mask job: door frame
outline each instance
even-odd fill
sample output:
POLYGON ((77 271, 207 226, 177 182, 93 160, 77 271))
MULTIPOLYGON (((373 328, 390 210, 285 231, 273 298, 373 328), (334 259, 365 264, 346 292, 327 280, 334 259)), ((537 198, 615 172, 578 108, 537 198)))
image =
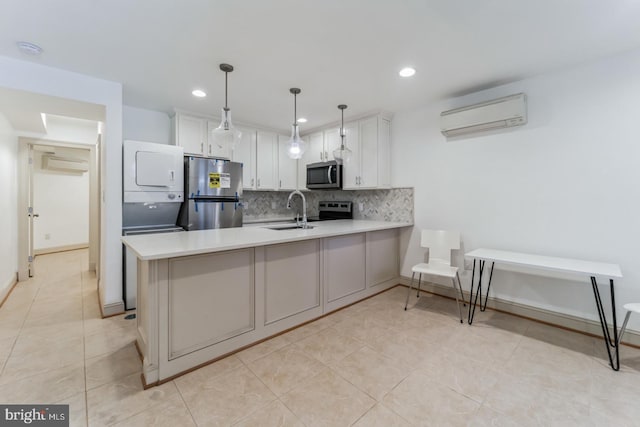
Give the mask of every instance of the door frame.
POLYGON ((75 143, 38 138, 24 137, 18 137, 18 163, 17 167, 18 187, 18 281, 28 280, 33 270, 32 262, 29 261, 29 239, 33 239, 29 234, 29 215, 30 196, 33 191, 33 174, 30 155, 32 145, 44 145, 58 147, 84 149, 88 150, 90 158, 89 177, 90 184, 89 195, 89 271, 99 271, 101 231, 100 226, 101 182, 99 178, 100 152, 100 134, 95 145, 75 143))

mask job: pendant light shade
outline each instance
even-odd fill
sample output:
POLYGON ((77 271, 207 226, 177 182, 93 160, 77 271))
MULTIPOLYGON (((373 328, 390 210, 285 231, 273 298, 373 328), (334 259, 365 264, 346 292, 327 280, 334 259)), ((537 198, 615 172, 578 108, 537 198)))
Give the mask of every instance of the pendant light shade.
POLYGON ((220 64, 220 70, 225 73, 225 105, 221 113, 221 121, 219 126, 212 131, 212 141, 221 150, 229 149, 234 150, 241 137, 241 132, 233 126, 231 119, 231 113, 227 101, 228 100, 227 91, 228 86, 227 81, 228 73, 233 71, 233 66, 226 64, 220 64))
POLYGON ((307 143, 300 138, 299 133, 299 127, 297 121, 297 101, 296 96, 302 91, 298 88, 291 88, 290 93, 294 95, 294 119, 292 127, 292 134, 287 144, 287 153, 289 158, 296 159, 300 159, 304 153, 306 149, 307 143))
POLYGON ((343 163, 347 163, 351 158, 352 152, 346 145, 345 136, 346 138, 346 132, 344 126, 344 111, 347 107, 347 105, 342 104, 337 106, 341 111, 342 115, 340 131, 340 135, 341 143, 340 147, 334 150, 333 153, 334 159, 343 163))

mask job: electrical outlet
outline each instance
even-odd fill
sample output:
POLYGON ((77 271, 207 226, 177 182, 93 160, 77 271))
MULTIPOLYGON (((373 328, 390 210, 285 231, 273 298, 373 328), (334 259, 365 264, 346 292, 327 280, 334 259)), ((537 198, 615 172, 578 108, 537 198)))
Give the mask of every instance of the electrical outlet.
POLYGON ((248 209, 249 205, 249 203, 247 202, 243 202, 243 209, 248 209))
POLYGON ((473 266, 473 261, 470 259, 465 258, 464 261, 464 270, 472 270, 473 266))
POLYGON ((277 210, 277 203, 274 201, 272 201, 271 204, 271 209, 275 210, 276 208, 277 210))
POLYGON ((46 240, 50 240, 50 234, 48 233, 44 235, 44 239, 46 240))
POLYGON ((359 202, 358 205, 359 212, 363 212, 364 210, 364 204, 361 202, 359 202))

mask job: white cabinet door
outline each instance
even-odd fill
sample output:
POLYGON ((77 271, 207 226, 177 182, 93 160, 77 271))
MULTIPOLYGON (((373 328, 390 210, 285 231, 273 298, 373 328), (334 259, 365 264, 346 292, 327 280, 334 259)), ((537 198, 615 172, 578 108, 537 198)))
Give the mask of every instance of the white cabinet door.
POLYGON ((320 162, 324 161, 324 139, 323 132, 319 132, 312 134, 308 135, 308 145, 307 149, 303 155, 304 163, 306 168, 306 164, 320 162))
POLYGON ((256 130, 247 128, 238 128, 242 132, 241 139, 237 144, 232 154, 232 158, 234 162, 239 162, 243 164, 243 189, 250 190, 256 190, 256 130))
POLYGON ((207 123, 206 119, 186 115, 179 113, 176 116, 176 145, 184 147, 184 154, 205 155, 205 147, 207 140, 207 123))
POLYGON ((340 147, 341 143, 339 131, 339 128, 333 128, 324 131, 324 155, 325 153, 324 161, 330 161, 335 160, 332 151, 340 147))
POLYGON ((376 188, 378 185, 378 116, 359 121, 360 139, 360 169, 358 181, 359 188, 376 188))
POLYGON ((256 148, 256 189, 263 190, 276 190, 277 169, 278 165, 277 153, 278 151, 277 134, 270 132, 257 131, 256 148))
POLYGON ((278 190, 293 190, 297 188, 296 184, 297 182, 297 168, 298 160, 292 159, 288 156, 288 149, 287 144, 290 137, 285 135, 278 135, 278 165, 277 169, 278 175, 278 190))
POLYGON ((354 189, 359 188, 360 171, 361 169, 360 157, 359 127, 358 122, 353 122, 345 124, 345 144, 352 152, 351 158, 347 162, 343 162, 343 189, 354 189))
POLYGON ((298 176, 297 180, 297 184, 299 189, 306 189, 306 163, 313 163, 307 160, 310 156, 311 150, 310 140, 310 136, 306 136, 301 138, 307 143, 307 148, 302 158, 298 160, 297 171, 298 176))
POLYGON ((206 155, 212 157, 227 159, 231 159, 232 155, 232 147, 227 145, 220 146, 215 142, 213 140, 212 131, 219 126, 220 122, 208 121, 207 124, 207 151, 206 155))

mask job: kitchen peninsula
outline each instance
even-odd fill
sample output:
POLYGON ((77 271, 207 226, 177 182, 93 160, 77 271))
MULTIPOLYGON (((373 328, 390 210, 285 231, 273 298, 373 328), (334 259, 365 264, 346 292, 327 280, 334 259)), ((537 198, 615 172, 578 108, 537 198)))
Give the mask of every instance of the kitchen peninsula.
POLYGON ((137 343, 143 357, 143 379, 148 386, 164 382, 181 373, 384 290, 399 283, 399 230, 411 223, 358 220, 337 220, 313 223, 313 228, 280 230, 259 226, 123 237, 122 241, 136 254, 138 261, 137 343))

